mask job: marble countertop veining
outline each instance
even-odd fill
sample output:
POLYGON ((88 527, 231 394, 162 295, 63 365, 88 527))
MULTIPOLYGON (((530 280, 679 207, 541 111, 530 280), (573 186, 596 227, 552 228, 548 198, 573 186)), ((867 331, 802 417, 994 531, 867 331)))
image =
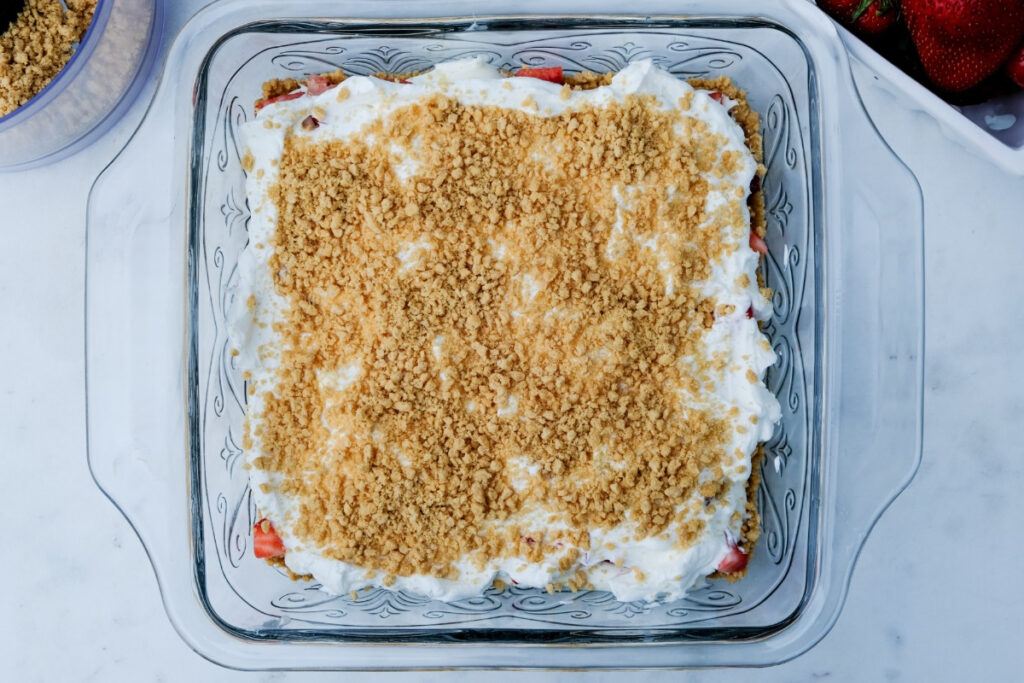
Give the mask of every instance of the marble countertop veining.
MULTIPOLYGON (((1024 322, 1017 279, 1024 268, 1024 178, 1013 177, 946 137, 936 121, 868 70, 856 69, 857 79, 877 126, 918 177, 924 192, 926 223, 926 351, 924 456, 917 478, 882 517, 863 550, 843 612, 833 630, 818 646, 795 660, 770 669, 640 673, 636 680, 748 681, 1014 680, 1019 674, 1024 627, 1024 583, 1019 579, 1024 549, 1017 506, 1024 483, 1024 443, 1017 432, 1024 420, 1024 374, 1019 361, 1024 322)), ((83 339, 84 224, 86 198, 92 180, 128 138, 143 113, 138 102, 121 123, 94 146, 63 162, 37 170, 0 176, 0 228, 6 247, 0 251, 0 436, 6 469, 0 488, 9 511, 5 525, 0 653, 12 681, 299 681, 336 679, 330 674, 228 672, 194 654, 174 632, 164 612, 148 559, 127 523, 92 483, 86 464, 83 339)), ((472 674, 346 675, 345 680, 619 680, 624 674, 472 674)), ((168 35, 203 1, 169 2, 168 35)))

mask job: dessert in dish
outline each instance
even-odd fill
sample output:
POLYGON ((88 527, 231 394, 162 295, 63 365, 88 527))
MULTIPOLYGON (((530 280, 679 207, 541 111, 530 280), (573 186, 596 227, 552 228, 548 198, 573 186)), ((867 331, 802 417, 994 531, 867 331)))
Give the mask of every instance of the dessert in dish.
POLYGON ((474 59, 440 64, 428 73, 385 78, 327 75, 267 84, 255 119, 243 126, 250 240, 240 259, 231 338, 247 383, 246 462, 260 521, 254 527, 255 550, 339 594, 378 584, 450 600, 478 594, 496 581, 552 589, 603 588, 622 600, 675 599, 711 573, 741 575, 757 533, 755 453, 779 420, 779 405, 762 381, 775 356, 759 325, 772 307, 757 278, 758 253, 764 250, 756 116, 725 79, 687 83, 643 61, 612 75, 563 77, 559 69, 526 70, 518 79, 474 59))

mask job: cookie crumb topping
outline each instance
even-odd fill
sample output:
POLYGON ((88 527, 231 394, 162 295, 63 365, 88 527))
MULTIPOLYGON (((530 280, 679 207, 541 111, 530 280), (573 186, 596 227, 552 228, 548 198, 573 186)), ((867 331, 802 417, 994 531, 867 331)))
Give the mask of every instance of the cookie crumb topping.
MULTIPOLYGON (((718 303, 702 291, 713 263, 747 237, 746 193, 734 193, 708 215, 708 186, 734 173, 739 160, 703 122, 642 95, 551 115, 464 103, 437 93, 398 109, 345 139, 320 139, 298 131, 287 136, 272 197, 278 217, 271 261, 277 292, 290 303, 284 321, 275 323, 282 354, 256 433, 262 453, 259 466, 278 478, 282 492, 298 502, 297 537, 332 558, 394 577, 421 574, 456 579, 461 561, 477 567, 496 557, 552 558, 567 571, 590 546, 590 530, 627 524, 638 539, 671 533, 682 548, 698 538, 704 526, 694 508, 722 493, 723 466, 743 457, 726 451, 733 422, 704 401, 727 359, 704 354, 702 341, 716 319, 718 303), (411 161, 412 172, 398 172, 396 156, 411 161)), ((609 77, 590 74, 566 83, 572 89, 601 86, 609 77)), ((582 570, 566 580, 573 591, 590 585, 582 570)), ((746 142, 759 153, 755 114, 746 142)), ((749 208, 756 221, 764 212, 757 199, 749 208)))

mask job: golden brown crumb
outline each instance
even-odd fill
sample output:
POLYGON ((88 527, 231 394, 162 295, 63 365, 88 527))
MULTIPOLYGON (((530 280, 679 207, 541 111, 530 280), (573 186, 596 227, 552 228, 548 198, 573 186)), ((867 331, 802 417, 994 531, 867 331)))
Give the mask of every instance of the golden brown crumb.
POLYGON ((64 11, 60 3, 55 0, 26 0, 24 8, 6 31, 0 35, 0 116, 4 116, 26 103, 49 83, 71 58, 74 43, 81 41, 92 19, 98 0, 67 0, 68 11, 64 11))
POLYGON ((594 89, 601 86, 609 85, 614 75, 613 73, 598 74, 586 71, 576 74, 564 74, 563 81, 573 89, 582 90, 594 89))
MULTIPOLYGON (((676 509, 696 491, 717 494, 719 485, 698 487, 698 474, 722 461, 728 423, 709 414, 682 411, 676 392, 708 381, 707 367, 688 377, 672 359, 691 355, 714 320, 716 304, 690 283, 707 278, 710 260, 724 251, 720 223, 741 225, 741 197, 716 214, 719 223, 705 226, 706 173, 720 174, 737 160, 717 154, 718 139, 706 133, 682 139, 673 130, 674 117, 645 98, 543 118, 492 107, 468 106, 436 94, 371 125, 359 139, 319 141, 287 137, 274 197, 279 217, 272 263, 278 292, 292 301, 287 322, 276 326, 285 350, 259 429, 265 469, 282 474, 283 490, 301 503, 295 531, 336 559, 387 573, 387 581, 417 572, 452 578, 456 559, 521 555, 533 563, 556 553, 558 545, 589 548, 589 530, 633 521, 639 537, 661 533, 675 520, 683 544, 698 537, 702 524, 676 509), (637 244, 624 239, 616 258, 609 259, 595 246, 607 244, 618 212, 613 187, 639 187, 628 216, 637 233, 675 241, 671 266, 677 291, 666 292, 663 266, 637 244), (502 527, 500 523, 537 504, 554 511, 568 526, 562 532, 502 527), (395 176, 388 150, 364 142, 369 136, 410 151, 416 138, 419 170, 412 179, 395 176), (360 367, 355 385, 341 392, 319 379, 351 363, 360 367), (514 486, 521 457, 539 468, 526 486, 514 486), (553 145, 573 152, 537 161, 535 151, 553 145), (543 287, 534 295, 525 279, 543 287)), ((715 87, 742 103, 732 110, 752 141, 758 121, 732 84, 715 80, 715 87)), ((571 85, 596 87, 611 77, 591 74, 571 85)), ((585 573, 568 580, 573 591, 589 583, 585 573)))
POLYGON ((372 74, 373 77, 398 83, 401 83, 421 74, 421 72, 417 71, 409 71, 411 72, 395 73, 379 72, 372 74))
POLYGON ((283 95, 294 91, 301 87, 302 83, 298 80, 293 78, 285 79, 274 79, 264 82, 262 86, 262 98, 269 99, 283 95))

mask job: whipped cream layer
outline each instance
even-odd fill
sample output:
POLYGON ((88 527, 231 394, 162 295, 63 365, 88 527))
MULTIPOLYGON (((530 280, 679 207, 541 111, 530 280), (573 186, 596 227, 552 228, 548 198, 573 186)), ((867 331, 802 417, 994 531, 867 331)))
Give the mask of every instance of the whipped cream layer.
MULTIPOLYGON (((255 502, 261 514, 273 522, 287 549, 285 563, 296 574, 311 574, 327 591, 342 594, 371 585, 384 585, 450 601, 480 594, 497 578, 523 586, 558 585, 584 567, 594 588, 611 591, 621 601, 678 598, 712 572, 738 541, 746 513, 746 487, 756 446, 770 437, 780 417, 779 403, 764 385, 765 371, 777 358, 755 320, 769 317, 772 305, 757 288, 758 256, 736 232, 723 226, 723 239, 731 248, 711 263, 711 277, 700 284, 703 293, 730 313, 717 316, 700 352, 701 359, 726 358, 722 372, 689 405, 744 427, 730 430, 725 490, 711 508, 699 507, 704 529, 698 540, 682 550, 675 542, 674 526, 654 536, 638 538, 631 523, 590 531, 590 546, 569 569, 560 569, 558 556, 531 563, 520 557, 497 558, 480 567, 468 561, 457 564, 459 579, 449 580, 426 575, 387 577, 383 573, 332 559, 294 533, 297 504, 281 491, 279 475, 256 466, 262 452, 259 433, 266 395, 273 391, 281 350, 273 325, 284 321, 290 303, 276 292, 270 263, 278 217, 272 194, 287 136, 301 135, 313 141, 355 137, 367 125, 410 103, 439 92, 466 105, 489 105, 546 117, 582 107, 599 107, 637 95, 649 95, 667 110, 679 109, 706 125, 707 134, 723 138, 722 152, 736 152, 741 160, 735 172, 721 177, 706 176, 709 186, 704 212, 709 216, 738 195, 746 197, 758 164, 746 146, 743 130, 729 115, 730 101, 720 104, 706 91, 697 90, 646 61, 635 62, 616 74, 608 86, 565 94, 559 85, 532 78, 508 78, 478 58, 440 64, 405 85, 358 75, 323 93, 270 104, 241 129, 248 166, 246 189, 251 213, 248 245, 240 257, 229 333, 241 368, 250 379, 246 456, 255 502), (313 131, 301 124, 311 114, 323 119, 313 131), (745 316, 751 307, 756 319, 745 316)), ((533 526, 550 524, 545 511, 525 511, 510 523, 533 526)), ((355 380, 359 368, 349 367, 324 380, 341 389, 355 380)), ((415 160, 395 157, 396 174, 415 174, 415 160)), ((410 244, 398 258, 411 261, 425 245, 410 244)), ((630 188, 623 188, 616 200, 628 209, 630 188)), ((606 258, 615 258, 614 234, 604 250, 606 258)), ((676 285, 666 280, 666 291, 676 285)))

